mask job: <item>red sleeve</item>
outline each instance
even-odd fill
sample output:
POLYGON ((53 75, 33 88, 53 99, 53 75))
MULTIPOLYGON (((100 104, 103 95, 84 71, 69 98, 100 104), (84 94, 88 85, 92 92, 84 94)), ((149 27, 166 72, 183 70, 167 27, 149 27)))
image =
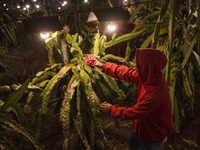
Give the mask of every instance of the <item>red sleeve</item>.
POLYGON ((113 63, 105 63, 107 64, 103 64, 102 70, 107 74, 115 78, 117 78, 121 80, 124 80, 130 82, 138 82, 139 78, 139 76, 136 72, 136 69, 134 68, 129 68, 126 66, 121 65, 117 65, 113 63))
POLYGON ((142 118, 146 116, 151 114, 152 113, 157 109, 159 104, 154 100, 154 96, 157 95, 155 92, 151 91, 149 92, 145 92, 145 94, 139 99, 137 104, 131 107, 121 107, 118 105, 112 105, 110 109, 110 112, 111 116, 116 117, 127 120, 132 120, 142 118))

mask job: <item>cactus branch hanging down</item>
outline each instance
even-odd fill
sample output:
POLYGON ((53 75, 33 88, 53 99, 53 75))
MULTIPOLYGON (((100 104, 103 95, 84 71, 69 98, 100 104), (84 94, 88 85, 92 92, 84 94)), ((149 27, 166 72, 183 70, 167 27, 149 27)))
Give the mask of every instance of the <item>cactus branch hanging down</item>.
POLYGON ((66 24, 63 28, 63 36, 61 40, 61 49, 63 57, 63 61, 65 65, 69 64, 69 57, 67 51, 66 37, 67 37, 69 30, 68 26, 66 24))

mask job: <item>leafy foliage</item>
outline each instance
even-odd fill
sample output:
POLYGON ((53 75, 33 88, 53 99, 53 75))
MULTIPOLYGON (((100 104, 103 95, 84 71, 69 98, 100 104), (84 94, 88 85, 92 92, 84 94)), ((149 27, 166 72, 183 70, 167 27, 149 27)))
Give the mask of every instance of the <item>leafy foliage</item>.
MULTIPOLYGON (((130 33, 115 38, 116 34, 113 35, 111 40, 107 42, 107 37, 101 34, 101 27, 98 32, 93 28, 100 24, 86 25, 86 15, 79 12, 84 8, 90 10, 79 3, 73 5, 70 9, 64 8, 62 13, 76 11, 78 13, 62 15, 61 20, 63 24, 69 24, 70 33, 54 32, 50 38, 46 40, 46 45, 49 50, 49 60, 50 66, 43 71, 37 73, 35 78, 27 85, 28 81, 18 87, 16 92, 5 102, 1 100, 1 109, 14 112, 17 117, 17 123, 3 115, 0 124, 4 131, 13 131, 17 132, 17 136, 22 135, 22 139, 27 138, 31 144, 30 145, 38 148, 37 144, 29 133, 25 129, 19 125, 26 126, 25 119, 19 117, 22 113, 19 108, 15 105, 17 101, 21 99, 24 93, 28 91, 28 95, 24 109, 25 112, 31 112, 31 104, 35 93, 41 92, 42 106, 38 111, 37 116, 37 127, 35 135, 36 142, 39 140, 42 129, 45 114, 48 112, 48 109, 53 107, 55 113, 60 112, 60 120, 63 125, 63 133, 65 138, 63 146, 66 150, 69 146, 72 127, 76 129, 86 149, 92 149, 94 146, 95 136, 100 135, 106 148, 107 146, 107 141, 101 126, 101 113, 99 109, 99 104, 104 101, 108 101, 112 103, 111 98, 119 100, 125 99, 136 87, 116 80, 104 74, 97 68, 92 68, 84 64, 84 58, 89 54, 94 54, 101 62, 112 61, 133 67, 135 64, 129 60, 132 47, 128 44, 125 58, 118 57, 105 52, 108 48, 124 41, 128 41, 135 37, 135 43, 139 42, 142 48, 150 47, 160 49, 168 56, 168 64, 164 72, 169 86, 171 99, 173 106, 173 113, 176 132, 180 132, 180 115, 185 116, 187 111, 191 112, 191 117, 194 111, 194 84, 199 81, 200 60, 199 53, 199 24, 199 0, 194 0, 192 4, 190 1, 163 0, 162 2, 140 3, 137 5, 131 5, 127 8, 131 14, 130 21, 135 24, 135 29, 130 33), (60 55, 62 62, 57 62, 54 58, 53 53, 56 49, 60 55), (66 59, 63 55, 63 51, 67 52, 69 59, 68 63, 64 67, 63 63, 66 59), (53 99, 53 93, 58 93, 62 91, 64 96, 53 99), (64 50, 61 42, 62 40, 66 46, 64 50), (88 119, 89 116, 89 123, 85 124, 84 120, 88 119), (91 136, 85 134, 89 132, 91 136)), ((16 24, 9 23, 5 26, 1 24, 1 35, 5 36, 11 43, 16 44, 16 24)), ((44 11, 50 14, 56 12, 52 7, 51 1, 43 0, 44 7, 44 11)), ((97 8, 101 8, 105 7, 104 2, 99 0, 94 0, 90 7, 97 8)), ((7 146, 15 147, 12 143, 12 139, 7 141, 3 139, 0 142, 7 146)), ((0 17, 9 21, 10 17, 4 12, 0 17)), ((3 86, 0 90, 5 91, 10 90, 12 86, 3 86)), ((5 132, 1 132, 2 135, 9 136, 5 132)), ((113 0, 111 4, 119 5, 113 0)), ((110 4, 106 2, 106 6, 110 4)), ((138 2, 133 0, 131 2, 138 2)))
POLYGON ((0 36, 0 45, 2 46, 6 46, 11 44, 15 46, 18 45, 18 44, 20 37, 23 37, 23 33, 24 35, 22 24, 17 21, 21 20, 23 18, 27 18, 27 16, 20 11, 14 8, 13 4, 11 1, 9 5, 10 9, 8 9, 8 7, 3 6, 3 4, 7 4, 2 2, 0 6, 0 36))
POLYGON ((196 31, 199 27, 197 16, 197 1, 195 1, 190 5, 190 1, 178 1, 174 0, 169 2, 168 0, 163 0, 162 5, 154 5, 150 7, 145 9, 145 5, 141 3, 140 7, 131 8, 130 12, 132 12, 131 20, 137 25, 136 27, 146 26, 145 36, 146 38, 141 46, 143 48, 151 46, 153 48, 161 49, 167 56, 168 60, 167 66, 164 72, 167 81, 170 88, 170 94, 173 106, 174 121, 175 125, 176 132, 180 132, 180 121, 179 119, 180 115, 185 116, 185 111, 190 110, 191 114, 186 116, 191 118, 194 110, 194 85, 195 81, 199 81, 199 58, 197 46, 199 44, 197 38, 196 31), (140 17, 141 10, 149 13, 149 15, 145 17, 140 17), (152 30, 152 26, 155 26, 154 30, 152 30), (140 9, 140 12, 135 10, 140 9))
MULTIPOLYGON (((43 99, 41 111, 44 116, 47 113, 51 99, 51 94, 56 84, 62 87, 64 94, 64 98, 57 101, 55 105, 60 105, 58 104, 62 102, 60 115, 60 119, 63 123, 63 131, 65 138, 63 146, 66 150, 69 145, 70 129, 70 125, 74 124, 86 149, 90 149, 89 141, 91 141, 90 137, 84 134, 86 129, 83 129, 83 124, 82 120, 86 119, 83 114, 87 114, 91 119, 90 126, 94 125, 95 128, 90 128, 90 130, 97 130, 99 134, 102 138, 104 142, 105 147, 107 147, 107 143, 106 138, 102 129, 101 122, 101 113, 99 109, 100 102, 107 100, 99 97, 111 97, 116 99, 121 100, 125 99, 125 95, 123 91, 119 88, 118 83, 112 78, 103 73, 97 68, 93 69, 85 64, 84 59, 88 54, 85 54, 81 47, 83 43, 84 38, 76 33, 73 35, 67 34, 65 41, 67 43, 67 47, 66 51, 68 51, 70 58, 69 64, 64 66, 56 63, 50 67, 45 69, 45 71, 38 72, 36 76, 30 83, 30 85, 38 86, 38 88, 42 88, 44 90, 41 94, 42 99, 43 99), (86 107, 86 111, 82 111, 84 107, 86 107), (97 80, 95 76, 99 76, 97 80), (100 83, 103 81, 104 85, 100 83)), ((106 57, 105 53, 106 37, 97 33, 94 37, 94 47, 90 49, 91 54, 95 55, 101 60, 100 56, 104 56, 101 61, 106 58, 112 59, 112 57, 106 57)), ((48 48, 51 49, 61 47, 57 41, 60 35, 59 34, 46 40, 48 48)), ((31 104, 31 98, 33 93, 30 93, 30 97, 27 104, 26 103, 26 108, 30 107, 29 104, 31 104)), ((117 57, 114 61, 120 61, 124 58, 117 57)), ((119 39, 115 43, 121 42, 119 39)))
POLYGON ((5 102, 1 100, 0 113, 0 127, 1 131, 0 142, 6 149, 12 148, 13 149, 18 149, 19 147, 23 149, 33 149, 40 150, 42 149, 39 144, 35 139, 31 132, 29 131, 27 121, 23 112, 19 106, 15 103, 18 101, 22 98, 25 92, 28 88, 29 80, 27 80, 24 84, 19 87, 19 89, 12 93, 5 102))

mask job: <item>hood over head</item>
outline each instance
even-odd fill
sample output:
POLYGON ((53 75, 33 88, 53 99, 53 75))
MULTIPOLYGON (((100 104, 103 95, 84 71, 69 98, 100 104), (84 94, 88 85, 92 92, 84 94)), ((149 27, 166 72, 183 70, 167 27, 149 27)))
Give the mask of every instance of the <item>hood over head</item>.
POLYGON ((136 63, 137 71, 140 77, 142 83, 146 85, 155 85, 159 84, 158 81, 162 75, 162 74, 161 70, 164 69, 167 63, 167 59, 165 55, 160 51, 155 49, 149 48, 137 48, 135 53, 136 57, 136 63))

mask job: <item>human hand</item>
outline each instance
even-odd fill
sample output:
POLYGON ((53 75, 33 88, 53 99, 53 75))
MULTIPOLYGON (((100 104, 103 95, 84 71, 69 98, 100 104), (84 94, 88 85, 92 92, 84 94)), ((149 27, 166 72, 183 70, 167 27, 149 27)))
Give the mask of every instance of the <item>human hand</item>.
POLYGON ((100 106, 100 107, 103 112, 109 112, 110 108, 111 108, 112 104, 105 102, 107 103, 103 102, 105 103, 101 103, 100 106))
POLYGON ((101 68, 103 65, 103 63, 102 63, 96 59, 96 63, 94 65, 101 68))

